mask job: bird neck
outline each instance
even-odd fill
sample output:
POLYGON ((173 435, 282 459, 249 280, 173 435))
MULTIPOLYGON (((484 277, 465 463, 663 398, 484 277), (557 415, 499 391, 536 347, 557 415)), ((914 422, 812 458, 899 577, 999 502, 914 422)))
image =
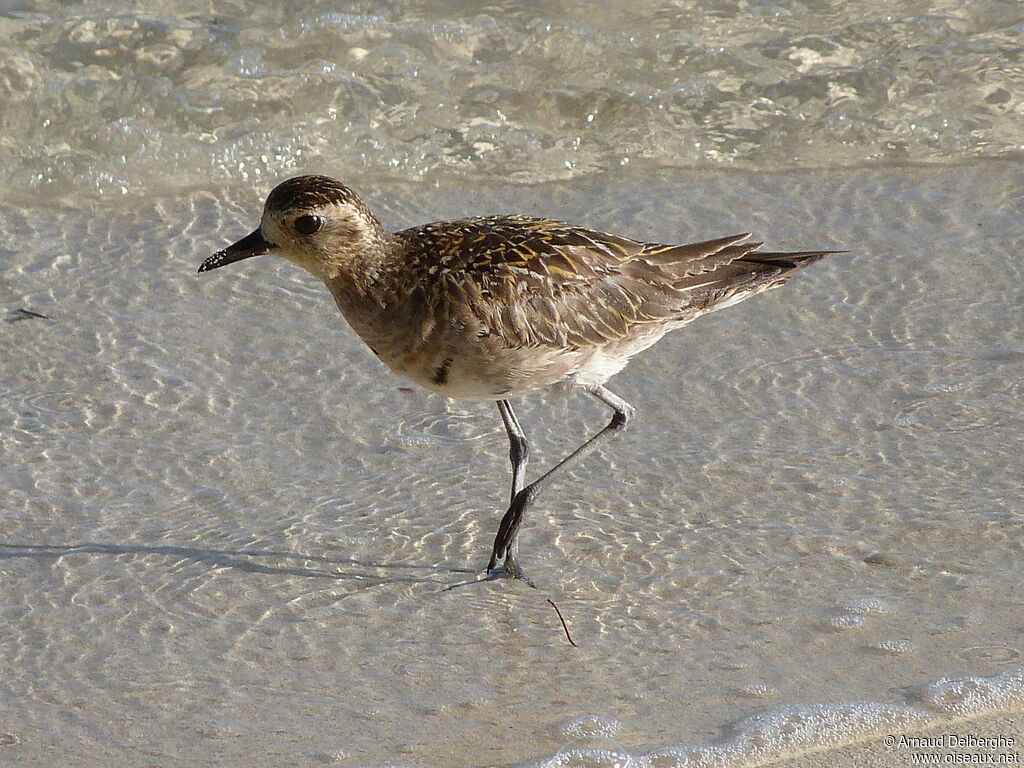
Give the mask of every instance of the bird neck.
POLYGON ((385 287, 388 282, 386 278, 390 270, 391 256, 398 245, 393 236, 385 231, 376 219, 373 219, 373 228, 366 231, 359 247, 348 254, 345 259, 334 261, 329 271, 321 276, 328 288, 336 298, 344 293, 357 298, 362 302, 383 304, 385 297, 385 287))

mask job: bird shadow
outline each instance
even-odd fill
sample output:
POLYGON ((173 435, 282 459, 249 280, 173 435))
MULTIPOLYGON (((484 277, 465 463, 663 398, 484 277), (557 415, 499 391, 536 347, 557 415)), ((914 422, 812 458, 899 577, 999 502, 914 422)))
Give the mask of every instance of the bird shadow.
POLYGON ((476 574, 473 569, 402 563, 388 563, 319 555, 311 555, 287 551, 248 548, 231 550, 165 545, 132 545, 96 542, 86 542, 78 544, 55 545, 47 544, 0 544, 0 560, 18 558, 56 559, 79 554, 104 555, 158 555, 253 573, 358 581, 370 584, 413 583, 446 585, 445 574, 476 574), (323 568, 293 565, 288 562, 323 563, 323 568), (259 562, 260 558, 274 558, 287 564, 276 565, 259 562), (380 571, 393 572, 382 576, 380 571))

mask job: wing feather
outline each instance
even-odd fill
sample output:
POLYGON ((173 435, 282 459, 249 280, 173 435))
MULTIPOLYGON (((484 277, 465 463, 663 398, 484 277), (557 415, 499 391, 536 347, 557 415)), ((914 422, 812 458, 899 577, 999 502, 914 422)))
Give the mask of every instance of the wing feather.
POLYGON ((681 245, 646 243, 553 220, 518 216, 498 216, 432 224, 396 233, 404 254, 402 268, 418 271, 418 303, 431 306, 436 324, 440 313, 468 312, 485 334, 494 334, 515 346, 599 347, 641 331, 640 326, 687 321, 743 293, 753 293, 784 282, 787 274, 829 253, 769 254, 760 252, 761 242, 746 242, 748 233, 681 245))

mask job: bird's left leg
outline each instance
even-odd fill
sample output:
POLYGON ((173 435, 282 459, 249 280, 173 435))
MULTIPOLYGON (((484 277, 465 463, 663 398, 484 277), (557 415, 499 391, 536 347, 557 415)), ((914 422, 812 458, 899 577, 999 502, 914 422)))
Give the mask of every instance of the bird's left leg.
MULTIPOLYGON (((524 578, 517 560, 518 548, 517 538, 526 509, 555 474, 584 458, 610 437, 624 428, 635 411, 633 406, 604 387, 596 387, 590 394, 613 409, 614 413, 610 422, 603 429, 580 446, 572 453, 535 481, 517 491, 514 480, 512 501, 499 526, 487 570, 495 575, 524 578), (494 571, 499 560, 503 560, 504 566, 501 572, 494 571)), ((505 409, 512 413, 507 401, 499 401, 499 407, 505 420, 505 409)), ((510 443, 514 443, 508 420, 505 427, 509 433, 510 443)), ((523 435, 520 427, 519 434, 523 435)))

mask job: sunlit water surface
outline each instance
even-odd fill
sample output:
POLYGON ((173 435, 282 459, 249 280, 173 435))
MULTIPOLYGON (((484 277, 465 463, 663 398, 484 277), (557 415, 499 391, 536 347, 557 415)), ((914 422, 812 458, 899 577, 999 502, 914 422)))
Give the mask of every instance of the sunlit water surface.
MULTIPOLYGON (((1024 377, 1021 12, 1018 3, 750 3, 549 3, 289 3, 287 13, 236 3, 166 2, 114 15, 90 3, 5 3, 0 21, 0 165, 8 181, 0 204, 0 763, 23 766, 254 765, 737 765, 1024 703, 1021 492, 1024 377), (639 409, 623 436, 550 489, 523 530, 523 558, 539 589, 502 581, 447 588, 479 578, 507 491, 507 446, 496 408, 406 390, 347 329, 323 288, 286 263, 260 259, 198 277, 198 262, 255 225, 263 196, 277 180, 300 171, 331 172, 358 189, 390 228, 475 212, 541 213, 650 240, 679 241, 751 230, 777 248, 848 248, 774 292, 699 321, 636 360, 611 386, 639 409), (550 598, 560 607, 578 648, 569 645, 550 598)), ((608 414, 584 397, 548 396, 517 405, 540 470, 601 426, 608 414)))

